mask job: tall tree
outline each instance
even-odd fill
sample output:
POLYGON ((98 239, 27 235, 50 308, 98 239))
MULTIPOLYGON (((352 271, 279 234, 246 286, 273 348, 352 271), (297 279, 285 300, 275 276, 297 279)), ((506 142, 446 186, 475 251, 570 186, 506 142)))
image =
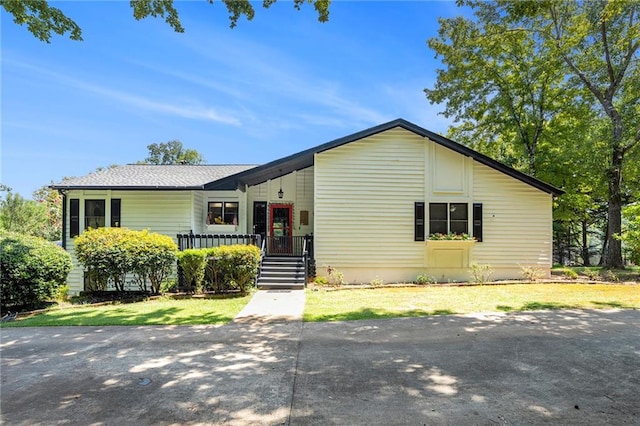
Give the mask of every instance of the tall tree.
MULTIPOLYGON (((606 150, 608 167, 604 174, 607 187, 608 222, 606 240, 605 266, 622 267, 621 245, 616 236, 621 232, 621 209, 624 203, 624 181, 625 161, 640 142, 639 116, 640 76, 638 56, 640 29, 638 18, 640 4, 634 1, 600 1, 583 2, 570 0, 518 1, 499 0, 492 3, 474 0, 466 1, 458 0, 460 5, 467 5, 476 11, 477 22, 467 24, 461 19, 461 30, 441 23, 440 39, 429 43, 438 53, 450 57, 453 71, 441 71, 435 89, 427 94, 433 102, 446 100, 448 109, 445 113, 463 111, 459 118, 472 117, 465 125, 472 128, 474 119, 480 128, 485 123, 502 124, 504 115, 496 115, 494 105, 506 99, 510 101, 509 93, 521 84, 534 88, 545 83, 543 71, 528 82, 523 80, 506 80, 507 91, 486 90, 486 84, 473 82, 466 85, 448 86, 449 80, 457 78, 457 71, 468 62, 475 66, 484 63, 500 65, 506 62, 505 57, 499 55, 488 40, 493 40, 510 50, 515 48, 509 40, 521 37, 525 46, 536 46, 520 59, 536 70, 535 64, 548 63, 549 71, 559 80, 553 80, 551 100, 559 93, 563 101, 545 105, 529 95, 528 106, 538 105, 541 111, 550 106, 555 118, 561 111, 565 116, 580 117, 586 124, 593 123, 594 128, 587 131, 592 135, 597 135, 604 121, 609 134, 594 138, 593 154, 598 158, 602 156, 601 144, 606 150), (459 35, 466 39, 469 47, 460 55, 448 53, 446 48, 457 45, 459 35), (475 27, 475 31, 465 36, 462 24, 475 27), (496 25, 484 25, 485 21, 496 25), (475 57, 484 56, 484 60, 475 57)), ((494 76, 479 66, 475 75, 466 74, 472 80, 493 80, 494 76)), ((541 128, 539 120, 532 120, 530 125, 524 126, 533 136, 541 128)), ((531 149, 537 147, 521 137, 528 154, 537 153, 531 149)), ((522 111, 517 103, 506 102, 507 107, 515 105, 515 112, 522 111)), ((504 127, 501 138, 509 137, 509 129, 504 127)), ((519 124, 518 116, 511 111, 511 120, 519 124)), ((562 149, 571 149, 570 143, 562 149)), ((551 122, 547 116, 545 125, 551 122)), ((550 144, 559 145, 553 139, 550 144)), ((515 130, 522 133, 517 125, 515 130)))
POLYGON ((31 200, 26 200, 21 196, 8 191, 2 200, 0 200, 0 229, 13 232, 36 236, 50 240, 57 240, 60 235, 60 228, 54 228, 50 226, 49 217, 46 206, 42 203, 31 200))
POLYGON ((444 115, 455 119, 458 125, 450 131, 452 136, 531 174, 535 174, 539 146, 551 121, 558 113, 560 105, 566 101, 566 95, 560 88, 562 76, 557 61, 550 60, 545 53, 546 47, 526 33, 512 30, 513 22, 498 14, 496 4, 485 2, 474 3, 475 20, 463 18, 440 19, 439 36, 428 40, 429 47, 433 50, 447 68, 437 70, 437 80, 434 89, 425 89, 426 96, 433 103, 445 103, 444 115))
MULTIPOLYGON (((0 5, 14 17, 14 22, 19 25, 27 25, 27 29, 37 38, 49 44, 52 34, 64 35, 68 33, 71 40, 82 40, 82 31, 75 21, 68 17, 60 9, 50 6, 47 0, 0 0, 0 5)), ((177 10, 174 6, 174 0, 131 0, 130 4, 132 8, 134 19, 139 20, 149 17, 160 17, 177 32, 184 32, 177 10)), ((252 20, 255 14, 255 10, 250 0, 222 0, 226 7, 229 15, 231 29, 235 27, 240 17, 245 16, 248 20, 252 20)), ((329 8, 331 0, 293 0, 294 7, 299 10, 304 3, 313 4, 318 14, 318 20, 323 23, 329 20, 329 8)), ((262 6, 267 9, 278 0, 263 0, 262 6)), ((207 0, 208 3, 213 4, 214 0, 207 0)))
MULTIPOLYGON (((63 203, 62 196, 59 191, 52 189, 49 185, 45 185, 33 192, 33 199, 42 206, 43 206, 46 214, 46 221, 40 224, 40 232, 45 239, 52 240, 57 240, 61 239, 62 219, 62 207, 63 203)), ((54 184, 53 180, 50 184, 54 184)))
POLYGON ((621 243, 617 236, 621 233, 623 198, 623 174, 625 158, 640 142, 640 68, 639 64, 640 34, 640 3, 632 0, 608 1, 546 1, 509 2, 502 0, 501 4, 505 13, 523 18, 534 36, 544 41, 566 65, 569 86, 584 90, 608 122, 609 134, 606 139, 609 151, 609 165, 607 171, 608 197, 608 225, 604 266, 623 267, 621 243))
POLYGON ((192 165, 204 163, 204 159, 198 151, 191 149, 185 149, 180 141, 176 140, 173 140, 165 143, 155 143, 148 145, 149 155, 145 160, 139 163, 166 165, 169 164, 190 164, 192 165))

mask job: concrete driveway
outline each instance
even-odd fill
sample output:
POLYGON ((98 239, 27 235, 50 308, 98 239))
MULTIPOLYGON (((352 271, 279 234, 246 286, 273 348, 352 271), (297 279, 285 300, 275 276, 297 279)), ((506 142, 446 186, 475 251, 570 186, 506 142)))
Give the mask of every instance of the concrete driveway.
POLYGON ((502 424, 640 424, 640 311, 555 311, 467 316, 449 316, 332 323, 270 322, 234 323, 224 326, 148 327, 73 327, 1 329, 1 423, 16 425, 51 424, 108 425, 137 424, 288 424, 295 425, 358 424, 413 425, 436 424, 477 425, 502 424))

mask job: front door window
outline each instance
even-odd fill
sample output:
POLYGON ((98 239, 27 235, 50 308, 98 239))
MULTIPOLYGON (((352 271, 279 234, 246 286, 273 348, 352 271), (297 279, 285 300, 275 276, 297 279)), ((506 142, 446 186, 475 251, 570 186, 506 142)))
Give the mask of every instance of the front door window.
POLYGON ((270 248, 270 252, 284 254, 291 253, 292 247, 292 205, 276 204, 272 204, 270 207, 270 234, 272 238, 272 243, 270 248))

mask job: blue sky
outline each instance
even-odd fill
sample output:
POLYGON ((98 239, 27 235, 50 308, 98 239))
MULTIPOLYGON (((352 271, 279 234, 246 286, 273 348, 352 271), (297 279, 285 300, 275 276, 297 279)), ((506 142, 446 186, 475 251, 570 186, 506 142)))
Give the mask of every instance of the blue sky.
POLYGON ((0 181, 28 199, 35 189, 66 176, 80 176, 107 165, 133 163, 146 157, 147 145, 177 139, 202 153, 209 164, 257 164, 264 163, 399 117, 444 134, 450 121, 438 114, 442 107, 428 103, 422 90, 433 85, 439 64, 425 42, 438 33, 437 17, 454 17, 462 12, 453 2, 407 1, 333 1, 329 23, 320 24, 311 4, 296 12, 291 2, 281 0, 267 10, 256 4, 256 17, 250 22, 242 18, 235 29, 230 29, 226 10, 221 2, 176 2, 186 33, 176 33, 161 19, 134 20, 128 2, 52 2, 82 27, 84 41, 77 42, 55 35, 49 45, 36 39, 2 10, 1 25, 1 112, 2 116, 0 181))

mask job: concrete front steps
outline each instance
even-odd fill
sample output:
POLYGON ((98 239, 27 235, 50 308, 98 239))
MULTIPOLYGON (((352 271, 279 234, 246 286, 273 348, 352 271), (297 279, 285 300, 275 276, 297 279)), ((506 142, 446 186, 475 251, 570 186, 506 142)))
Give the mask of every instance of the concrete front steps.
POLYGON ((303 259, 296 257, 290 257, 266 256, 263 260, 259 279, 257 285, 259 289, 304 289, 305 285, 305 271, 303 259))

